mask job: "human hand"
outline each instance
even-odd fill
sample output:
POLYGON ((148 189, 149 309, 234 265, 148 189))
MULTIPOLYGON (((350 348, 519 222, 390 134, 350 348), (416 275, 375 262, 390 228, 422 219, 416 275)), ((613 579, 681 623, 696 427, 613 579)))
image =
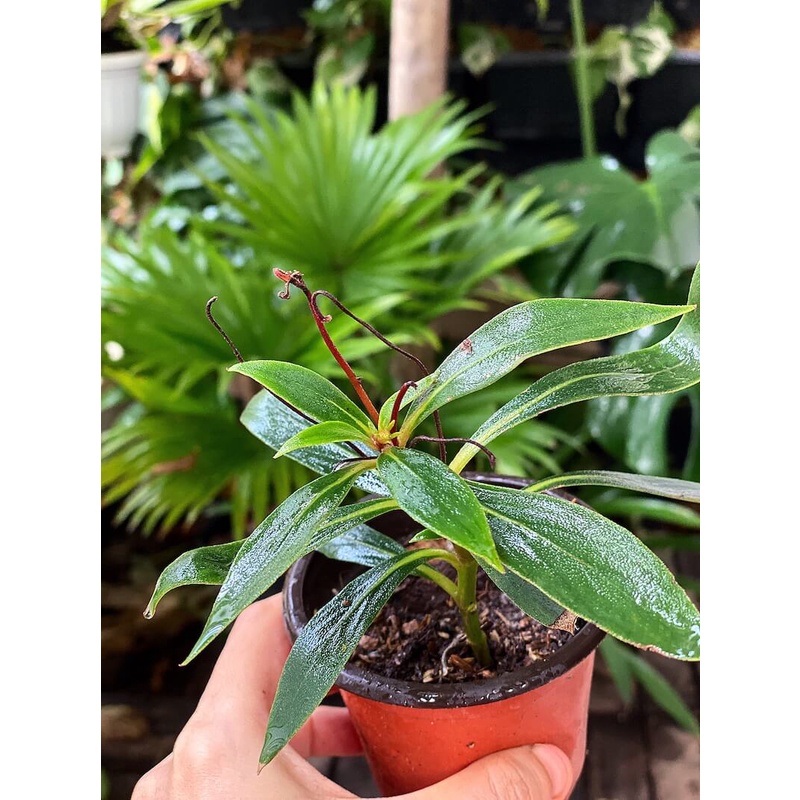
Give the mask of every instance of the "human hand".
MULTIPOLYGON (((272 701, 291 643, 283 625, 279 596, 274 596, 249 606, 237 619, 195 711, 175 741, 173 752, 138 781, 131 800, 336 800, 356 797, 318 772, 305 758, 311 756, 347 756, 361 753, 361 745, 346 708, 320 706, 288 745, 257 775, 258 761, 272 701)), ((482 758, 460 772, 428 788, 401 796, 404 800, 565 800, 572 784, 572 769, 568 757, 554 745, 536 745, 511 749, 482 758)))

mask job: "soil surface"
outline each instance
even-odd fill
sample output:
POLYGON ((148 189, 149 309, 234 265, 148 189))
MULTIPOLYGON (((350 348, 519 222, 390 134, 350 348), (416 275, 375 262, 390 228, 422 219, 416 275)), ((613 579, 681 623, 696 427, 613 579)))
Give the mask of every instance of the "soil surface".
POLYGON ((412 576, 404 581, 361 640, 352 661, 391 678, 421 682, 452 683, 487 678, 533 664, 555 651, 572 636, 568 632, 543 626, 525 614, 481 572, 478 578, 477 600, 482 629, 487 633, 490 651, 495 663, 491 668, 483 668, 474 656, 464 635, 460 613, 448 594, 428 580, 412 576))

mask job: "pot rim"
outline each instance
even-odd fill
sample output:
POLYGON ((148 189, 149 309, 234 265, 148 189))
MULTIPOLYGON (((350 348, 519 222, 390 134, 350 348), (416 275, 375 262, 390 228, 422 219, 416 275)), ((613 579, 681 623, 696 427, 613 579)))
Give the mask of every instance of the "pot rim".
MULTIPOLYGON (((418 708, 455 708, 481 705, 514 697, 545 685, 574 667, 595 650, 606 634, 592 623, 584 622, 579 631, 547 658, 525 667, 478 681, 436 684, 390 678, 360 666, 348 663, 338 677, 335 684, 339 689, 367 698, 394 705, 418 708)), ((296 562, 286 574, 283 591, 284 617, 290 636, 294 640, 308 620, 303 601, 304 580, 311 560, 320 556, 316 553, 311 553, 296 562)), ((464 478, 514 488, 523 488, 534 481, 523 478, 465 471, 464 478)))
POLYGON ((147 54, 143 51, 139 49, 132 49, 130 50, 101 54, 101 71, 106 72, 137 69, 143 65, 147 58, 147 54))

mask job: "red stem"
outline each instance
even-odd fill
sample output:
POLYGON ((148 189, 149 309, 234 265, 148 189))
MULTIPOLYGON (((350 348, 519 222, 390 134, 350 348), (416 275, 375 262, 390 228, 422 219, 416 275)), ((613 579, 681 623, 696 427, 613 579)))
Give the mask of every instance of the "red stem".
POLYGON ((311 293, 302 278, 302 274, 296 271, 291 273, 275 268, 273 272, 277 278, 285 283, 285 290, 279 295, 285 299, 289 297, 289 285, 294 285, 303 292, 307 300, 315 322, 326 345, 346 375, 376 427, 379 423, 379 413, 364 389, 360 380, 338 349, 326 329, 325 324, 331 320, 331 316, 323 315, 317 306, 311 293))

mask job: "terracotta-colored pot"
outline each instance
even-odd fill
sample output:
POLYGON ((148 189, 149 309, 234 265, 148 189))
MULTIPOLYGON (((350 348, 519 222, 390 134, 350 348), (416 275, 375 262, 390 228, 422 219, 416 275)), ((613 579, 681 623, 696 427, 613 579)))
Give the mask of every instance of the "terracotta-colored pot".
MULTIPOLYGON (((588 708, 595 649, 605 634, 588 622, 548 659, 488 680, 452 684, 436 684, 395 680, 350 663, 335 681, 364 745, 365 755, 379 790, 386 795, 406 793, 434 784, 488 754, 524 744, 553 743, 571 758, 576 783, 585 759, 588 708)), ((341 586, 357 574, 359 568, 314 553, 298 561, 287 574, 284 585, 284 610, 289 633, 294 639, 316 609, 325 604, 341 586)), ((420 529, 404 512, 395 511, 371 521, 371 527, 398 538, 420 529)), ((530 481, 502 476, 470 474, 471 479, 523 489, 530 481)))

